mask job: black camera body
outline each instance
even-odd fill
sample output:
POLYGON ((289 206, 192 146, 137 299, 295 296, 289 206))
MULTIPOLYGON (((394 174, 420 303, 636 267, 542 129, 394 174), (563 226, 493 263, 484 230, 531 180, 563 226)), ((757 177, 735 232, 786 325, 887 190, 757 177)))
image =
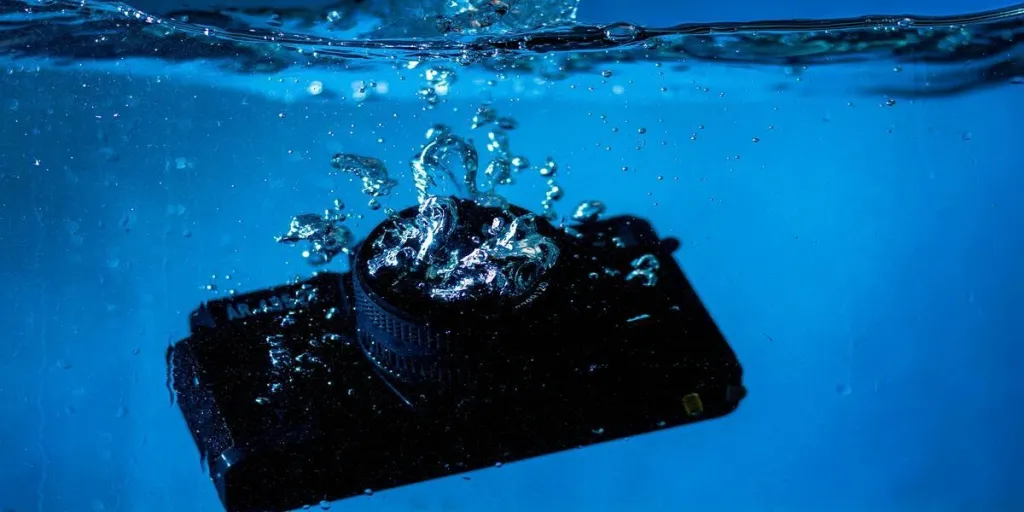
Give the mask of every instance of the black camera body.
MULTIPOLYGON (((559 247, 558 263, 515 301, 472 304, 423 301, 379 284, 365 268, 371 244, 361 243, 352 252, 350 273, 323 272, 305 281, 209 302, 191 313, 191 334, 168 350, 169 383, 225 508, 230 511, 280 510, 372 492, 725 415, 734 410, 745 394, 741 366, 672 255, 680 243, 659 238, 648 222, 628 215, 579 223, 562 230, 543 221, 538 225, 559 247)), ((486 209, 464 200, 459 207, 468 216, 488 216, 486 209)), ((366 238, 370 240, 391 221, 385 221, 366 238)), ((398 216, 416 215, 412 207, 398 216)))

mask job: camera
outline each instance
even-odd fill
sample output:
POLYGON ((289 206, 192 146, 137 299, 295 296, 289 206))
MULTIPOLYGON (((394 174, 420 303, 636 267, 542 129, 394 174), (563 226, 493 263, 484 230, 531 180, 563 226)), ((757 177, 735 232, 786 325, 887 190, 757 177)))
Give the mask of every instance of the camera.
POLYGON ((449 197, 432 199, 389 216, 348 252, 348 272, 320 272, 303 281, 205 302, 190 315, 190 334, 167 349, 168 383, 226 511, 287 510, 323 500, 337 500, 717 417, 733 412, 745 394, 739 362, 672 255, 681 243, 659 237, 647 221, 633 216, 591 217, 560 227, 519 207, 449 197))

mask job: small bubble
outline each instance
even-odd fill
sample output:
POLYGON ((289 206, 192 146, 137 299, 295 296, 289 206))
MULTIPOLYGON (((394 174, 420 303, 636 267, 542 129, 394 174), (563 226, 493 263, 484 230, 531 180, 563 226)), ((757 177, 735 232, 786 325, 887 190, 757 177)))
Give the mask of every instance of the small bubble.
POLYGON ((374 492, 372 489, 368 488, 365 489, 364 490, 364 494, 368 496, 372 496, 374 493, 374 492))
POLYGON ((760 140, 758 137, 753 137, 752 140, 753 143, 757 143, 761 141, 760 140))
POLYGON ((613 76, 613 72, 610 70, 604 70, 601 72, 601 76, 607 78, 613 76))
POLYGON ((605 209, 605 205, 598 201, 584 201, 578 205, 573 214, 573 220, 581 222, 591 222, 597 220, 600 215, 604 213, 605 209))
POLYGON ((896 100, 894 99, 889 99, 883 104, 888 107, 892 107, 896 105, 896 100))
POLYGON ((321 500, 319 503, 320 508, 323 510, 329 510, 331 507, 330 503, 326 500, 321 500))
POLYGON ((545 162, 544 166, 541 167, 540 172, 541 175, 547 177, 551 177, 555 175, 557 171, 558 167, 556 162, 550 157, 548 157, 545 162))
POLYGON ((852 389, 850 385, 845 383, 837 385, 836 389, 836 393, 841 396, 847 396, 852 393, 852 389))
POLYGON ((122 405, 116 409, 115 416, 118 418, 122 418, 128 415, 128 408, 122 405))
POLYGON ((513 168, 518 172, 522 171, 529 168, 530 164, 528 159, 524 157, 518 156, 512 158, 510 162, 513 168))
POLYGON ((382 205, 381 204, 377 199, 370 199, 368 203, 368 207, 373 211, 376 211, 380 209, 382 205))
POLYGON ((69 361, 65 359, 59 359, 56 363, 57 367, 61 369, 66 370, 72 368, 72 363, 69 361))
POLYGON ((517 128, 518 124, 516 120, 510 117, 501 117, 496 121, 500 129, 507 130, 513 130, 517 128))
POLYGON ((647 130, 645 127, 641 127, 636 131, 641 135, 646 134, 647 130))

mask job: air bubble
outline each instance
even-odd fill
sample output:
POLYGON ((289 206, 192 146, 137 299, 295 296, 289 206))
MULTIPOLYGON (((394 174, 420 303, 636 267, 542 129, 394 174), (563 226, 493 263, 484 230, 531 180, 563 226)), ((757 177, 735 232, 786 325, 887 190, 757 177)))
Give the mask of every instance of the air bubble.
POLYGON ((476 129, 494 122, 497 120, 497 115, 496 110, 492 107, 484 105, 478 108, 476 115, 472 119, 472 129, 476 129))
POLYGON ((617 43, 626 43, 634 41, 642 35, 642 30, 638 27, 628 23, 615 23, 605 27, 604 31, 604 35, 607 40, 617 43))
POLYGON ((575 210, 573 216, 573 220, 581 222, 591 222, 596 221, 605 210, 605 205, 598 201, 586 201, 579 204, 575 210))
POLYGON ((516 129, 518 125, 517 121, 513 118, 509 117, 501 117, 496 121, 500 129, 507 130, 512 130, 516 129))
POLYGON ((657 285, 657 272, 660 267, 660 263, 654 254, 646 254, 632 261, 631 266, 633 270, 627 274, 626 280, 630 282, 637 282, 646 287, 651 287, 657 285))
POLYGON ((558 167, 557 163, 550 157, 548 157, 544 165, 540 169, 540 175, 547 177, 552 177, 556 174, 558 167))

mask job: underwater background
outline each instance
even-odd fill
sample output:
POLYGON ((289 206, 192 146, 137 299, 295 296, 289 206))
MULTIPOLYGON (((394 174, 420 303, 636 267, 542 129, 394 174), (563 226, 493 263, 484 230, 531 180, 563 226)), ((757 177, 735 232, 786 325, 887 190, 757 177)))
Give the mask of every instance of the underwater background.
POLYGON ((324 2, 244 18, 218 12, 211 3, 0 0, 0 393, 0 507, 1 511, 219 511, 221 505, 167 386, 165 350, 188 332, 188 313, 203 301, 278 284, 316 271, 298 247, 275 242, 295 215, 322 211, 341 199, 356 237, 417 199, 408 165, 430 128, 440 123, 475 141, 483 160, 486 134, 471 123, 483 104, 505 119, 511 151, 530 163, 503 192, 512 202, 540 212, 551 184, 538 170, 551 158, 563 196, 551 208, 566 217, 583 201, 602 201, 610 213, 647 217, 661 235, 682 240, 677 258, 743 364, 748 395, 737 411, 723 418, 533 459, 323 505, 342 511, 699 510, 1024 510, 1024 387, 1019 376, 1024 354, 1024 219, 1020 114, 1024 109, 1024 8, 994 1, 733 2, 714 4, 533 0, 512 18, 473 23, 446 35, 423 19, 446 12, 449 29, 468 19, 444 2, 342 2, 338 12, 324 2), (331 155, 341 152, 378 158, 398 185, 373 208, 357 176, 332 171, 331 155), (591 29, 563 31, 570 22, 591 29))

